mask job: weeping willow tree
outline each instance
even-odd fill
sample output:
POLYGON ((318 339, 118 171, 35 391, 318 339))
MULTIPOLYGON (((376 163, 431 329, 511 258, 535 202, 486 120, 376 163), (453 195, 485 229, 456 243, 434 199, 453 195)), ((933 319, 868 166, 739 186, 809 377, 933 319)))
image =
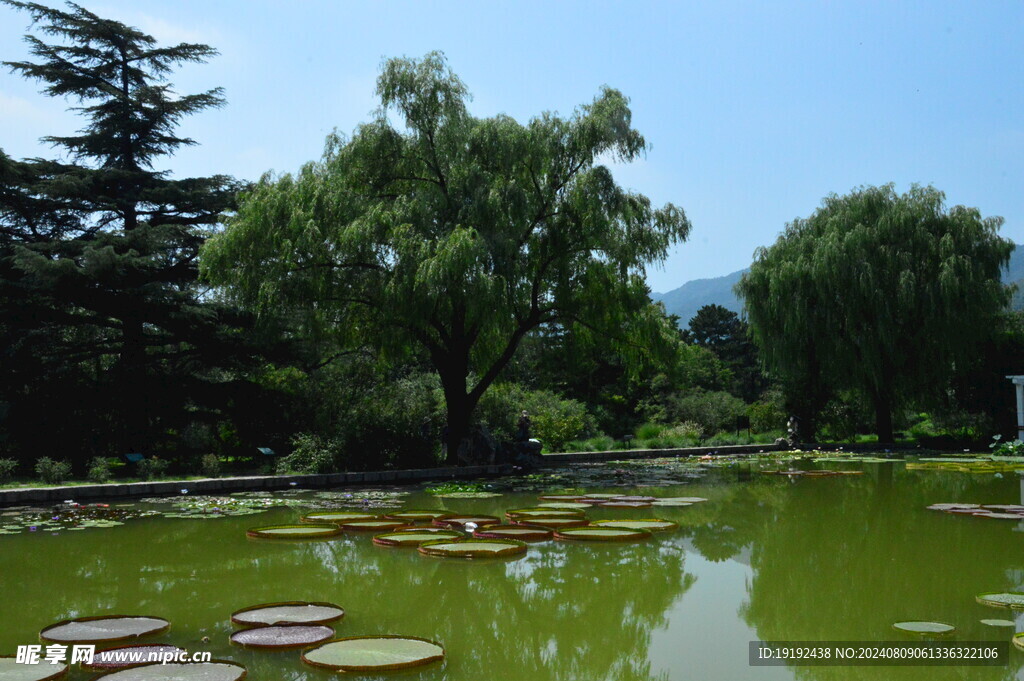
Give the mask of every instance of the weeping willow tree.
POLYGON ((911 400, 919 403, 942 394, 955 367, 969 362, 1009 299, 1009 290, 1000 283, 1000 272, 1007 263, 1014 244, 998 236, 1002 218, 983 218, 977 209, 958 206, 946 209, 944 194, 932 187, 915 186, 902 196, 887 185, 861 188, 845 196, 829 196, 810 218, 794 220, 771 248, 760 249, 751 268, 736 287, 745 302, 753 334, 768 368, 794 389, 804 389, 818 397, 839 390, 859 390, 873 405, 879 441, 892 442, 894 410, 911 400))
POLYGON ((648 341, 668 336, 664 317, 650 303, 643 277, 645 264, 665 258, 669 246, 687 237, 690 226, 682 210, 670 204, 656 209, 646 197, 621 189, 600 159, 634 160, 646 150, 645 139, 632 127, 627 98, 609 87, 567 119, 546 112, 524 125, 507 116, 476 118, 467 111, 468 91, 437 52, 420 59, 387 60, 376 85, 381 104, 375 119, 359 127, 350 139, 332 134, 320 161, 306 164, 297 175, 267 176, 245 195, 225 231, 206 244, 200 261, 206 277, 255 309, 286 309, 301 316, 305 332, 328 336, 341 345, 366 344, 392 356, 420 348, 438 372, 446 401, 449 463, 453 463, 470 430, 473 411, 483 394, 505 368, 528 332, 544 325, 583 325, 612 340, 623 354, 644 351, 648 341))

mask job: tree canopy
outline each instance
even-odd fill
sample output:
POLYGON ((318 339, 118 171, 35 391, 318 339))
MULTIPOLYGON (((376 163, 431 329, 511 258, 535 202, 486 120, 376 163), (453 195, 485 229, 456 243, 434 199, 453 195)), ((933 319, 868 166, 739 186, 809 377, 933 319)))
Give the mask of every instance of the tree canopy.
POLYGON ((663 259, 671 245, 686 238, 691 226, 682 210, 670 204, 656 209, 646 197, 619 187, 602 160, 636 160, 648 145, 633 126, 626 96, 608 87, 567 118, 546 112, 523 124, 505 115, 479 119, 468 112, 469 93, 439 52, 421 58, 386 60, 376 86, 381 105, 375 118, 347 137, 330 135, 322 159, 305 165, 297 175, 266 176, 245 195, 225 231, 209 241, 201 255, 204 275, 247 304, 262 310, 289 308, 301 311, 306 329, 345 344, 367 343, 395 356, 420 347, 440 376, 447 405, 450 461, 465 438, 476 403, 510 361, 526 334, 543 325, 584 325, 619 344, 621 352, 648 352, 641 338, 658 338, 665 319, 650 303, 643 277, 645 264, 663 259))
POLYGON ((1000 272, 1007 262, 1014 244, 998 236, 1001 217, 982 218, 979 210, 962 206, 946 207, 944 194, 932 187, 915 186, 899 195, 892 185, 860 188, 845 196, 830 195, 809 218, 792 221, 773 246, 759 250, 751 268, 736 287, 744 299, 754 337, 770 370, 787 385, 792 402, 800 402, 809 392, 819 398, 835 390, 858 390, 873 405, 880 441, 893 441, 893 411, 910 400, 939 399, 956 365, 968 363, 1010 296, 1000 281, 1000 272))
POLYGON ((214 402, 209 393, 223 377, 209 374, 210 361, 228 364, 238 357, 230 331, 222 326, 226 312, 204 300, 196 285, 198 248, 223 211, 232 207, 239 185, 226 176, 174 179, 153 164, 195 141, 175 134, 181 118, 224 103, 220 88, 189 96, 175 93, 166 78, 177 64, 205 61, 217 51, 198 43, 160 46, 152 36, 69 3, 67 12, 37 4, 2 0, 32 17, 37 34, 54 38, 52 43, 30 34, 26 38, 34 61, 3 62, 15 73, 42 83, 45 94, 69 99, 86 125, 75 134, 43 138, 65 153, 68 160, 15 160, 0 152, 0 300, 3 316, 5 379, 0 398, 16 405, 7 425, 22 430, 26 440, 57 435, 40 425, 57 412, 66 426, 59 431, 71 439, 58 445, 77 452, 152 451, 159 431, 182 428, 200 401, 214 402))

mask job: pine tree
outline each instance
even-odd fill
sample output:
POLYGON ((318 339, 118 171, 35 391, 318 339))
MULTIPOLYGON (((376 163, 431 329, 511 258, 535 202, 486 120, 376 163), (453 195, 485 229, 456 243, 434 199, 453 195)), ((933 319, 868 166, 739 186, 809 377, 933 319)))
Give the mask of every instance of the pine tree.
POLYGON ((193 95, 177 95, 167 79, 173 68, 187 62, 203 62, 217 53, 210 46, 186 43, 165 47, 139 30, 99 16, 70 2, 66 12, 34 3, 0 0, 31 15, 37 33, 55 39, 47 43, 35 35, 26 35, 33 61, 3 62, 15 73, 42 83, 44 94, 69 99, 87 124, 76 134, 43 138, 64 153, 66 160, 15 160, 0 154, 0 302, 3 306, 5 339, 12 342, 3 358, 9 368, 29 367, 36 375, 5 381, 3 398, 19 413, 21 423, 39 424, 28 392, 65 402, 67 418, 82 401, 109 409, 109 421, 93 428, 98 450, 145 450, 153 445, 162 417, 184 410, 202 382, 199 345, 208 345, 225 334, 219 326, 221 312, 203 299, 196 285, 198 250, 222 212, 232 207, 238 184, 227 176, 175 179, 154 165, 194 141, 175 133, 183 117, 225 104, 220 87, 193 95))

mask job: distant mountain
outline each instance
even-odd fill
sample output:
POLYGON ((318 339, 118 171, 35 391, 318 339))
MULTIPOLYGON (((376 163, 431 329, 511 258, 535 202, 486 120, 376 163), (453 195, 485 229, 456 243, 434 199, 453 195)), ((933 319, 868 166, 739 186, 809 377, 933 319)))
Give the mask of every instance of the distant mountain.
MULTIPOLYGON (((745 269, 717 278, 692 280, 675 289, 665 293, 652 293, 652 300, 663 302, 668 313, 678 315, 680 327, 687 327, 690 320, 703 305, 717 304, 742 315, 742 304, 733 291, 733 287, 747 270, 745 269)), ((1003 281, 1007 283, 1017 283, 1020 290, 1013 300, 1014 309, 1024 309, 1024 247, 1018 245, 1011 256, 1003 281)))

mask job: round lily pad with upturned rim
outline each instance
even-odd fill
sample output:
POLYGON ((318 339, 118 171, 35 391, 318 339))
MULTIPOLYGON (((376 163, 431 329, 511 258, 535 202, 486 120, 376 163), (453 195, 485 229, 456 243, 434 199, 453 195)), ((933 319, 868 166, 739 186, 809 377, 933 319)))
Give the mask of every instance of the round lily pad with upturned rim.
POLYGON ((162 617, 107 615, 105 616, 84 617, 65 620, 49 626, 40 631, 39 637, 43 641, 59 643, 121 641, 160 633, 169 629, 170 623, 162 617))
POLYGON ((344 609, 332 603, 322 602, 287 601, 254 605, 239 610, 231 614, 231 621, 237 625, 248 626, 265 626, 299 624, 324 624, 340 620, 345 614, 344 609))
POLYGON ((380 517, 366 512, 346 511, 323 511, 309 513, 301 517, 302 522, 317 523, 336 523, 347 522, 357 520, 366 520, 380 517))
POLYGON ((1024 505, 1016 504, 988 504, 980 506, 982 509, 1010 513, 1024 513, 1024 505))
POLYGON ((472 535, 477 538, 490 539, 514 539, 527 542, 536 541, 543 541, 551 539, 553 535, 553 530, 542 526, 523 524, 511 524, 507 525, 497 525, 487 526, 476 530, 472 535))
POLYGON ((212 660, 208 662, 184 663, 157 663, 135 666, 107 672, 94 677, 91 681, 172 681, 241 681, 247 676, 245 667, 229 660, 212 660))
POLYGON ((631 519, 627 520, 600 520, 593 523, 592 526, 645 530, 649 532, 656 532, 673 530, 678 528, 678 524, 670 521, 659 519, 639 519, 635 520, 631 519))
POLYGON ((440 540, 421 544, 417 550, 427 555, 460 558, 498 558, 515 556, 526 553, 527 545, 523 541, 508 539, 475 539, 449 540, 440 540))
POLYGON ((978 504, 958 503, 934 503, 925 508, 929 510, 946 511, 961 509, 966 509, 977 510, 981 508, 978 504))
POLYGON ((972 513, 973 516, 978 517, 997 519, 1014 520, 1024 520, 1024 514, 1014 513, 1003 513, 991 511, 981 511, 972 513))
POLYGON ((18 663, 15 656, 0 656, 0 681, 51 681, 62 677, 67 673, 69 666, 63 663, 52 665, 48 663, 30 664, 18 663))
POLYGON ((330 627, 322 625, 287 624, 287 625, 254 627, 237 631, 231 635, 230 642, 246 648, 269 649, 278 649, 304 647, 322 642, 330 639, 335 636, 335 631, 330 627))
POLYGON ((556 530, 553 537, 557 540, 610 542, 637 540, 651 538, 651 533, 645 530, 618 528, 612 528, 589 526, 591 527, 569 528, 556 530))
POLYGON ((599 505, 600 508, 634 508, 651 507, 653 502, 619 500, 610 500, 599 505))
POLYGON ((378 672, 399 670, 428 664, 444 659, 445 651, 441 645, 431 640, 415 637, 391 636, 362 636, 335 639, 303 652, 300 659, 313 666, 343 672, 378 672))
POLYGON ((685 507, 694 505, 694 502, 680 501, 672 499, 668 499, 662 500, 660 499, 651 503, 651 507, 685 507))
POLYGON ((976 601, 980 604, 992 607, 1003 608, 1008 608, 1016 610, 1024 610, 1024 593, 1018 592, 990 592, 980 594, 976 596, 976 601))
POLYGON ((501 524, 498 517, 486 515, 465 515, 453 514, 434 519, 431 524, 440 527, 455 527, 462 528, 470 522, 474 523, 478 526, 501 524))
POLYGON ((1015 634, 1011 640, 1014 646, 1023 651, 1024 651, 1024 632, 1015 634))
POLYGON ((576 510, 587 509, 593 506, 593 502, 560 501, 546 501, 538 504, 538 508, 546 508, 560 510, 576 510))
MULTIPOLYGON (((463 533, 455 530, 426 531, 421 532, 414 529, 385 533, 374 537, 372 541, 377 545, 393 547, 416 547, 425 542, 439 540, 447 538, 452 539, 465 537, 463 533)), ((436 528, 429 529, 438 530, 436 528)))
POLYGON ((556 502, 560 501, 573 502, 582 497, 581 495, 567 494, 556 494, 554 495, 541 495, 537 498, 542 501, 551 501, 556 502))
POLYGON ((940 636, 953 634, 956 630, 955 626, 947 623, 931 621, 903 621, 893 623, 892 628, 905 633, 923 636, 940 636))
POLYGON ((611 499, 623 496, 621 494, 611 493, 588 493, 588 494, 581 495, 586 498, 599 499, 611 499))
POLYGON ((506 511, 505 516, 510 519, 517 518, 541 517, 552 518, 556 517, 577 518, 585 517, 585 513, 581 510, 573 509, 565 509, 539 508, 529 508, 513 509, 506 511))
POLYGON ((525 525, 545 527, 550 529, 583 527, 590 524, 589 519, 578 517, 548 517, 528 516, 530 517, 514 518, 510 519, 510 523, 516 525, 525 525))
POLYGON ((643 502, 650 503, 656 501, 656 497, 641 495, 625 495, 612 498, 611 501, 643 502))
POLYGON ((407 509, 393 512, 390 512, 385 515, 386 518, 403 520, 408 522, 427 521, 431 521, 436 518, 448 515, 452 515, 452 511, 439 509, 407 509))
POLYGON ((270 539, 312 539, 333 537, 342 534, 342 529, 336 524, 318 524, 308 523, 300 525, 281 525, 252 528, 247 531, 247 536, 251 538, 270 539))
POLYGON ((697 497, 689 497, 683 496, 681 497, 662 497, 656 498, 655 502, 651 503, 657 503, 670 501, 679 502, 686 502, 692 504, 709 501, 707 498, 697 497))
MULTIPOLYGON (((92 662, 82 662, 80 666, 84 669, 94 671, 104 671, 160 661, 162 655, 169 653, 183 655, 187 652, 176 645, 143 643, 114 647, 95 651, 92 662)), ((0 674, 0 679, 4 678, 0 674)))
POLYGON ((359 520, 340 523, 339 527, 345 531, 364 532, 385 532, 392 531, 405 525, 408 522, 404 520, 386 519, 375 519, 359 520))

